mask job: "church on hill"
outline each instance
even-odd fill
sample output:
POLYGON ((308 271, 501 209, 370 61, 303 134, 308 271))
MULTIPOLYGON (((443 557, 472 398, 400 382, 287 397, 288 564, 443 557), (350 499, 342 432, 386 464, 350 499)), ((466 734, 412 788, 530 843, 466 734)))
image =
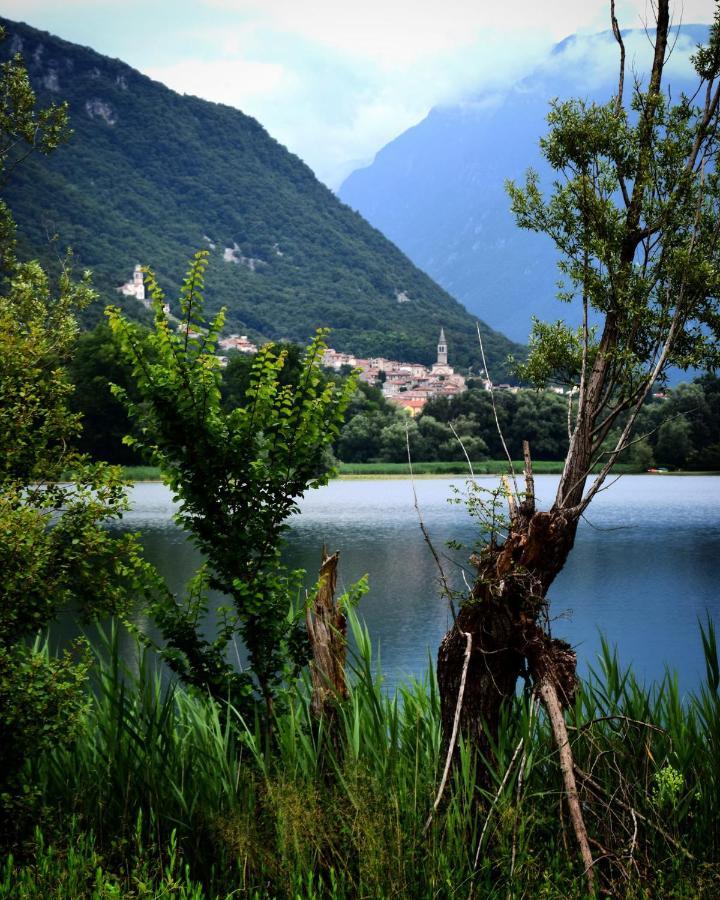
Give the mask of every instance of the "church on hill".
POLYGON ((419 413, 429 399, 443 396, 448 398, 464 392, 466 388, 466 380, 448 364, 448 348, 443 327, 441 328, 437 346, 437 358, 431 368, 416 366, 410 367, 401 363, 395 372, 386 372, 386 378, 383 387, 383 393, 389 401, 404 409, 412 415, 419 413))
MULTIPOLYGON (((454 369, 448 365, 448 354, 447 345, 444 332, 444 328, 441 327, 437 348, 437 361, 433 365, 431 369, 431 373, 436 376, 450 377, 455 375, 454 369)), ((462 378, 462 376, 455 376, 458 378, 462 378)), ((464 386, 464 378, 463 377, 462 382, 464 386)))

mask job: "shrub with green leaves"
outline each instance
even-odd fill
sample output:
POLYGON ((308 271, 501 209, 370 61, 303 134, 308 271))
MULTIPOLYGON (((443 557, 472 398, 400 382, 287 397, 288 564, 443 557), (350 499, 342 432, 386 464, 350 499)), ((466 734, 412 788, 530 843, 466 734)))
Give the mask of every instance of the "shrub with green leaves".
POLYGON ((321 369, 325 333, 320 330, 303 356, 296 380, 284 383, 281 377, 288 353, 266 344, 256 355, 241 404, 228 412, 221 401, 221 365, 216 353, 216 343, 224 321, 224 311, 208 324, 204 316, 203 282, 208 253, 201 251, 195 255, 180 295, 181 323, 177 333, 164 310, 164 296, 151 273, 146 277, 155 308, 155 328, 151 333, 125 319, 117 309, 108 309, 110 325, 132 367, 139 400, 133 403, 120 388, 141 438, 127 438, 159 467, 180 505, 175 520, 187 530, 207 559, 181 603, 166 594, 154 603, 152 613, 167 645, 161 651, 172 668, 185 680, 247 710, 258 689, 269 706, 286 678, 307 659, 301 617, 293 609, 303 573, 289 571, 280 563, 280 540, 303 492, 326 483, 329 473, 327 454, 342 425, 344 412, 354 389, 354 378, 340 384, 324 378, 321 369), (233 602, 214 611, 220 621, 215 639, 205 639, 201 625, 209 612, 208 588, 229 596, 233 602), (249 653, 250 672, 237 672, 227 660, 235 636, 240 635, 249 653))
MULTIPOLYGON (((76 314, 94 298, 87 273, 80 281, 73 281, 68 260, 54 285, 37 262, 21 262, 16 257, 14 223, 8 207, 0 201, 0 256, 3 280, 0 290, 0 582, 0 842, 18 832, 35 796, 35 786, 24 778, 25 763, 74 736, 86 702, 84 684, 89 656, 82 646, 58 659, 47 653, 32 639, 65 609, 72 608, 87 617, 119 610, 141 588, 146 569, 133 536, 114 537, 101 526, 107 519, 120 517, 127 504, 120 469, 90 463, 72 449, 80 428, 80 417, 70 410, 69 401, 73 388, 65 367, 77 336, 76 314)), ((22 60, 17 56, 0 67, 0 183, 31 151, 50 153, 68 133, 65 107, 52 106, 39 112, 22 60)))

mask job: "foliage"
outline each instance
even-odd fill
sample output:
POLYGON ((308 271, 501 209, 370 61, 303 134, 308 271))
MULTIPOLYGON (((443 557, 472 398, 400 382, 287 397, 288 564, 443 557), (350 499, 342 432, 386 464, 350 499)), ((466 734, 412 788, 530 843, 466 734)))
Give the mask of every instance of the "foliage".
POLYGON ((693 59, 701 86, 694 98, 683 96, 673 106, 660 89, 666 43, 659 43, 653 72, 647 85, 636 84, 629 109, 623 103, 621 80, 618 95, 605 104, 575 100, 553 102, 548 118, 549 132, 541 142, 543 156, 558 176, 550 197, 543 197, 537 173, 529 170, 524 188, 508 182, 513 211, 520 227, 549 235, 562 255, 558 266, 566 282, 559 299, 582 304, 584 324, 576 332, 560 321, 553 324, 535 322, 527 364, 518 366, 518 374, 540 385, 551 379, 588 391, 591 370, 606 371, 604 414, 611 422, 641 398, 648 382, 663 377, 669 365, 708 367, 719 363, 714 335, 719 324, 716 305, 720 291, 717 234, 720 181, 709 163, 717 153, 716 80, 718 76, 718 22, 711 29, 709 44, 693 59))
MULTIPOLYGON (((522 440, 529 440, 533 449, 533 456, 539 460, 556 460, 564 457, 568 446, 567 421, 568 398, 549 391, 536 391, 524 390, 515 394, 505 391, 496 391, 494 399, 499 422, 510 453, 516 458, 522 456, 522 440)), ((472 387, 466 392, 450 399, 438 398, 429 401, 424 408, 419 425, 428 417, 453 426, 465 443, 468 437, 474 437, 483 441, 486 447, 485 454, 492 459, 501 459, 506 455, 498 434, 490 392, 472 387)), ((473 459, 483 457, 476 454, 470 454, 473 459)))
MULTIPOLYGON (((222 372, 221 390, 223 406, 228 412, 243 404, 253 375, 253 355, 230 350, 229 362, 222 372)), ((278 384, 282 387, 298 384, 301 380, 304 349, 297 344, 285 341, 274 342, 274 351, 276 355, 284 354, 284 363, 278 374, 278 384)), ((329 374, 323 371, 322 376, 325 382, 329 381, 329 374)))
MULTIPOLYGON (((470 389, 457 397, 431 399, 417 419, 410 421, 404 412, 387 401, 378 387, 358 381, 345 413, 345 421, 332 451, 343 463, 368 464, 372 461, 400 464, 406 462, 405 425, 409 427, 413 462, 453 462, 457 465, 444 471, 464 471, 465 456, 453 428, 476 466, 489 458, 499 460, 505 455, 498 436, 489 392, 471 383, 470 389)), ((633 443, 620 460, 641 472, 655 464, 693 470, 720 470, 720 379, 708 374, 690 383, 682 383, 647 400, 638 419, 637 433, 645 438, 633 443), (672 433, 680 428, 683 443, 674 439, 672 433)), ((74 385, 68 400, 72 410, 82 415, 83 428, 77 438, 77 447, 94 458, 125 464, 126 478, 160 477, 155 469, 127 468, 142 461, 140 450, 123 443, 123 437, 133 429, 124 406, 111 392, 111 383, 119 384, 134 397, 134 388, 130 368, 108 326, 102 325, 79 336, 68 370, 74 385)), ((568 396, 548 391, 521 390, 514 394, 508 391, 495 391, 495 404, 511 455, 520 457, 523 438, 530 441, 535 461, 560 461, 567 451, 568 396)), ((253 356, 234 352, 222 372, 221 391, 223 408, 229 411, 242 403, 248 386, 253 362, 253 356)), ((275 350, 288 352, 279 377, 282 386, 298 380, 302 351, 296 344, 277 344, 275 350)), ((619 430, 611 431, 604 449, 610 449, 619 436, 619 430)), ((343 377, 323 371, 325 380, 343 377)), ((574 397, 572 411, 578 406, 574 397)))
MULTIPOLYGON (((5 191, 9 177, 16 167, 34 152, 46 155, 69 137, 67 104, 57 105, 53 102, 45 108, 37 108, 35 95, 32 89, 28 73, 19 54, 14 54, 0 65, 0 183, 5 191)), ((4 197, 0 202, 0 261, 4 267, 12 268, 14 260, 15 240, 15 224, 4 197)), ((6 40, 6 29, 0 25, 0 43, 6 40)))
MULTIPOLYGON (((338 468, 340 476, 375 477, 373 476, 409 477, 410 471, 407 461, 400 463, 340 463, 338 468)), ((414 476, 427 475, 468 475, 468 461, 464 458, 460 461, 412 462, 412 471, 414 476)), ((475 460, 471 459, 474 475, 506 475, 510 473, 509 460, 475 460)), ((534 469, 537 474, 560 474, 563 466, 562 461, 539 461, 534 469)), ((634 466, 620 463, 616 471, 628 473, 638 471, 634 466)), ((522 469, 523 460, 513 460, 513 469, 517 472, 522 469)))
POLYGON ((82 417, 83 428, 77 440, 78 449, 88 454, 94 459, 125 465, 141 464, 143 460, 138 452, 123 442, 123 437, 132 430, 125 406, 112 394, 112 384, 118 385, 134 397, 130 368, 124 360, 108 326, 104 323, 79 336, 68 370, 74 386, 70 400, 71 408, 82 417))
POLYGON ((36 827, 33 839, 33 865, 25 865, 11 854, 6 858, 0 871, 0 899, 5 900, 26 900, 52 897, 56 900, 118 900, 123 897, 158 898, 184 900, 202 900, 206 895, 201 885, 192 881, 179 856, 174 832, 162 848, 155 847, 140 839, 135 841, 130 854, 131 866, 116 866, 99 852, 95 835, 81 831, 77 821, 72 819, 57 845, 47 844, 40 828, 36 827))
POLYGON ((162 594, 152 612, 168 644, 163 656, 186 681, 210 690, 217 698, 229 697, 245 709, 257 686, 269 705, 287 675, 305 660, 300 618, 292 608, 301 583, 300 573, 287 571, 280 562, 280 540, 300 496, 328 480, 325 451, 336 439, 345 409, 354 388, 353 377, 339 385, 322 377, 321 366, 325 333, 320 331, 297 364, 296 380, 282 381, 288 353, 268 344, 253 358, 241 404, 226 411, 222 399, 220 362, 214 351, 224 317, 222 310, 210 324, 205 322, 203 288, 208 253, 196 253, 181 292, 182 328, 172 332, 160 288, 152 275, 147 276, 155 308, 155 331, 149 332, 127 321, 116 308, 109 310, 110 325, 132 370, 139 399, 136 403, 118 387, 116 393, 124 398, 140 437, 130 439, 161 471, 179 503, 176 519, 190 534, 207 559, 207 567, 200 570, 184 603, 162 594), (216 610, 220 623, 218 636, 210 642, 202 635, 202 620, 208 613, 207 588, 221 592, 233 602, 216 610), (251 672, 237 673, 225 655, 238 633, 248 650, 251 672))
POLYGON ((648 432, 653 431, 649 438, 657 464, 697 470, 718 470, 720 466, 720 378, 709 373, 690 384, 682 384, 671 390, 665 392, 665 397, 647 407, 640 428, 648 432))
MULTIPOLYGON (((257 726, 233 715, 235 730, 207 697, 161 681, 146 650, 125 667, 119 654, 117 633, 98 653, 98 689, 93 695, 85 729, 72 747, 57 749, 34 765, 48 811, 44 832, 28 862, 6 862, 5 884, 46 884, 44 896, 56 895, 48 879, 88 886, 74 896, 91 896, 97 866, 104 878, 141 892, 131 878, 143 876, 148 896, 173 896, 163 873, 172 867, 177 894, 192 883, 200 896, 386 897, 466 894, 472 883, 478 896, 506 896, 508 891, 549 898, 586 897, 582 877, 573 869, 572 846, 557 805, 558 762, 547 721, 529 696, 517 696, 505 715, 491 765, 491 786, 481 787, 469 748, 461 743, 458 767, 428 830, 424 828, 443 761, 439 701, 433 673, 388 695, 374 666, 368 634, 351 609, 349 621, 355 647, 349 701, 341 707, 335 735, 312 718, 308 678, 297 681, 288 707, 276 716, 276 747, 269 751, 257 726)), ((642 687, 606 644, 567 718, 579 770, 578 785, 593 838, 614 851, 597 864, 603 889, 614 896, 715 896, 720 875, 717 864, 720 836, 716 815, 720 782, 720 711, 717 648, 711 625, 702 630, 708 673, 699 689, 682 699, 670 672, 660 683, 642 687), (672 781, 671 804, 658 804, 657 786, 672 781)), ((23 894, 42 897, 40 886, 23 894)))
MULTIPOLYGON (((0 244, 5 274, 0 306, 0 621, 0 842, 22 829, 24 813, 34 797, 33 786, 22 779, 25 761, 71 738, 85 705, 83 686, 88 662, 82 646, 58 659, 42 654, 31 639, 64 609, 73 607, 84 617, 118 610, 141 585, 144 568, 133 536, 113 538, 101 526, 106 520, 120 516, 127 505, 120 471, 101 464, 90 464, 71 448, 80 428, 79 418, 68 406, 73 387, 64 365, 72 352, 77 332, 76 315, 93 297, 87 276, 75 283, 67 263, 55 287, 37 262, 22 263, 15 257, 11 212, 2 204, 0 244), (60 483, 69 470, 72 483, 60 483)), ((49 153, 66 134, 66 118, 62 106, 35 111, 35 99, 18 58, 0 69, 0 164, 4 176, 21 157, 35 149, 49 153)))
MULTIPOLYGON (((43 99, 66 96, 75 136, 60 157, 30 161, 8 194, 21 227, 23 253, 38 257, 48 269, 54 262, 54 250, 47 233, 72 246, 81 265, 92 269, 95 284, 104 302, 119 302, 115 288, 129 277, 134 263, 151 261, 162 283, 176 297, 184 262, 197 246, 210 249, 207 277, 210 313, 227 308, 226 329, 264 340, 291 340, 304 347, 319 326, 331 327, 335 346, 356 354, 431 363, 440 326, 444 326, 457 365, 479 364, 474 319, 455 300, 415 266, 394 245, 317 181, 309 168, 270 137, 258 122, 233 108, 177 94, 126 65, 18 23, 5 22, 10 36, 19 43, 37 91, 43 99), (235 262, 225 260, 225 251, 235 249, 235 262), (397 298, 403 290, 412 300, 401 304, 397 298)), ((502 371, 507 354, 522 349, 488 327, 483 329, 486 352, 494 372, 502 371)), ((132 298, 120 300, 129 315, 150 321, 143 307, 132 298)), ((95 322, 92 309, 85 320, 95 322)))

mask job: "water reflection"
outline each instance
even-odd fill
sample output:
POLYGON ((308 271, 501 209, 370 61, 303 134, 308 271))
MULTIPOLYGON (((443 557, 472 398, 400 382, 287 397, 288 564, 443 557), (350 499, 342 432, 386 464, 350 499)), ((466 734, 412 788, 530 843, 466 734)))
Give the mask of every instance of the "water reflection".
MULTIPOLYGON (((677 669, 682 687, 692 687, 704 672, 697 623, 708 612, 718 622, 720 609, 717 586, 720 569, 720 478, 629 476, 598 496, 579 530, 572 556, 551 591, 554 632, 577 646, 582 671, 593 661, 600 644, 600 630, 617 646, 622 660, 633 663, 638 676, 647 679, 661 677, 665 663, 677 669)), ((306 568, 311 584, 317 574, 321 545, 341 552, 339 587, 345 587, 368 572, 371 588, 359 607, 381 655, 383 669, 391 686, 405 674, 421 674, 451 621, 447 603, 441 596, 437 569, 420 532, 409 480, 368 481, 336 481, 306 497, 288 535, 285 558, 290 566, 306 568)), ((148 557, 157 565, 174 591, 180 591, 200 563, 200 555, 171 520, 172 502, 168 490, 160 484, 138 484, 133 491, 133 508, 120 527, 141 532, 148 557)), ((465 508, 448 502, 453 483, 462 488, 462 479, 428 479, 415 482, 422 514, 436 548, 443 553, 448 579, 461 589, 461 570, 468 553, 450 551, 445 544, 451 539, 471 546, 477 536, 465 508)), ((556 476, 538 476, 535 485, 541 504, 550 504, 557 485, 556 476)), ((497 481, 489 477, 480 481, 492 488, 497 481)))

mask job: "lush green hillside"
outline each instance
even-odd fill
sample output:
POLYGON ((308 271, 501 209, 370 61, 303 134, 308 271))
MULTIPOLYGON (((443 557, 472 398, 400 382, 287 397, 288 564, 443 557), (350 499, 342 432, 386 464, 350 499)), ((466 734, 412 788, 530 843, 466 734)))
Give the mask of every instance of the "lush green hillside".
MULTIPOLYGON (((333 327, 332 343, 341 349, 426 361, 432 358, 440 325, 445 326, 454 363, 479 365, 474 319, 392 244, 316 180, 310 169, 271 138, 257 121, 232 108, 179 95, 123 64, 29 27, 5 21, 8 34, 1 53, 21 52, 42 102, 68 100, 74 133, 69 144, 50 158, 34 157, 19 167, 5 193, 18 221, 22 254, 40 256, 48 265, 72 245, 77 263, 92 270, 104 302, 117 301, 116 286, 130 277, 135 262, 152 265, 173 297, 191 252, 203 246, 213 250, 207 282, 210 307, 228 306, 228 330, 247 332, 257 338, 286 338, 303 342, 320 324, 333 327), (225 247, 234 251, 234 261, 224 260, 225 247)), ((486 351, 496 367, 514 347, 506 338, 486 328, 486 351)))

